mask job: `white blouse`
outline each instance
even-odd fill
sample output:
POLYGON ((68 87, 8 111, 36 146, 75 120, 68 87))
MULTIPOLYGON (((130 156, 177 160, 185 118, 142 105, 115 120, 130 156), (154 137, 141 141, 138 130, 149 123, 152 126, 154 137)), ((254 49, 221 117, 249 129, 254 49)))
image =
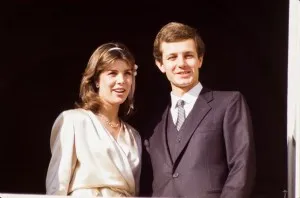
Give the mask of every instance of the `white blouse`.
POLYGON ((47 194, 66 195, 77 195, 106 196, 110 197, 117 196, 137 196, 139 192, 139 184, 141 168, 141 156, 142 148, 140 136, 136 130, 127 123, 122 122, 121 130, 116 140, 112 136, 92 112, 82 109, 73 109, 61 113, 55 121, 51 133, 50 144, 52 157, 49 164, 46 181, 46 186, 47 194))

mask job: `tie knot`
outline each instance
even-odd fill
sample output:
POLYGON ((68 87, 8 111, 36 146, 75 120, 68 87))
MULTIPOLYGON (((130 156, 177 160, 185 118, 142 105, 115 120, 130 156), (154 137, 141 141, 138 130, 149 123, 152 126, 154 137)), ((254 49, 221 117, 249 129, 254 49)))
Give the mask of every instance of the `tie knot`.
POLYGON ((183 107, 185 103, 185 101, 183 100, 178 100, 177 103, 177 107, 183 107))

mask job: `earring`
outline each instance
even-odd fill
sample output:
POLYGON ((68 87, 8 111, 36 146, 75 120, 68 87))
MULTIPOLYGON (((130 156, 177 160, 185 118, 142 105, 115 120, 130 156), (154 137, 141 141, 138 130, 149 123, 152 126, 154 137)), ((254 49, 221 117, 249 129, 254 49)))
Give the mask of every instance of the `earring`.
POLYGON ((127 115, 128 115, 134 110, 134 106, 132 102, 129 106, 128 110, 126 114, 127 115))
POLYGON ((96 88, 99 88, 100 87, 98 83, 96 84, 96 88))

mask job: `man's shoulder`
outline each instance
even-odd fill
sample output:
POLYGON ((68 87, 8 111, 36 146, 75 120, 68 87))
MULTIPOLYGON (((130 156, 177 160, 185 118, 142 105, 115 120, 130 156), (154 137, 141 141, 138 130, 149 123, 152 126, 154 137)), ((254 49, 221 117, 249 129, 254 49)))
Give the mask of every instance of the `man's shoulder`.
POLYGON ((209 102, 210 101, 214 103, 227 103, 227 104, 233 101, 245 100, 243 95, 240 91, 236 90, 217 90, 209 89, 205 88, 201 93, 200 95, 205 98, 209 98, 209 102))
POLYGON ((226 91, 216 90, 212 90, 212 93, 214 97, 238 97, 242 95, 243 94, 239 91, 226 91))
POLYGON ((213 105, 214 106, 218 107, 222 106, 224 107, 228 107, 232 106, 236 104, 247 104, 246 98, 244 96, 240 91, 223 91, 216 90, 212 91, 212 96, 213 100, 211 101, 213 105))
POLYGON ((222 97, 220 98, 234 97, 238 97, 242 96, 242 93, 240 91, 236 90, 224 90, 212 89, 207 87, 203 87, 200 93, 200 95, 202 95, 213 94, 211 95, 215 98, 222 97))

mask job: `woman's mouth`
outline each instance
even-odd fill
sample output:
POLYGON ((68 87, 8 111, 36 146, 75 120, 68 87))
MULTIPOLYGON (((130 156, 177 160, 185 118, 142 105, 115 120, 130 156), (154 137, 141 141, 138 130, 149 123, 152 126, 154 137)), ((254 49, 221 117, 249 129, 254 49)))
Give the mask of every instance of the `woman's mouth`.
POLYGON ((123 88, 116 88, 118 89, 113 89, 114 92, 119 93, 124 93, 126 90, 123 88))

